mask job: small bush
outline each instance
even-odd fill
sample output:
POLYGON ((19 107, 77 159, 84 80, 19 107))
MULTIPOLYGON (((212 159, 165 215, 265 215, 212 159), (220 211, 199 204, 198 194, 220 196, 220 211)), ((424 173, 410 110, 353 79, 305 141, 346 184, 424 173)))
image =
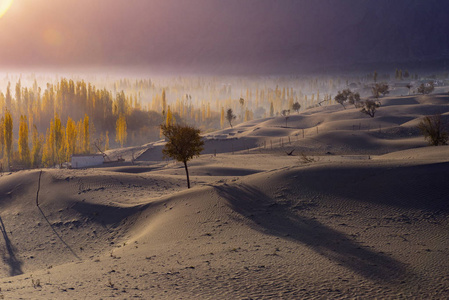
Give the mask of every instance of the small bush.
POLYGON ((442 123, 441 119, 441 115, 437 114, 432 116, 427 116, 422 119, 418 125, 418 127, 421 132, 430 145, 436 146, 441 145, 446 145, 449 137, 448 133, 445 129, 442 123))
POLYGON ((316 161, 313 157, 310 157, 305 154, 306 153, 301 153, 299 159, 300 163, 305 164, 312 163, 316 161))
POLYGON ((424 95, 425 94, 429 94, 433 92, 434 90, 434 84, 433 82, 429 82, 427 85, 423 84, 420 85, 417 90, 418 92, 424 95))
POLYGON ((365 100, 363 104, 363 109, 362 107, 361 112, 367 114, 371 117, 374 117, 376 110, 380 107, 380 103, 376 101, 372 100, 365 100))

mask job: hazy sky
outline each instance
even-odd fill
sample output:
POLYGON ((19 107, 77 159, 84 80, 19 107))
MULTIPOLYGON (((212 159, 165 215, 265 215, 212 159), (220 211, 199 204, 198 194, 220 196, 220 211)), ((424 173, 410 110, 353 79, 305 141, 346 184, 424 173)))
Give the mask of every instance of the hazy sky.
POLYGON ((312 64, 330 64, 349 61, 354 63, 379 59, 409 58, 434 55, 430 50, 419 50, 413 43, 418 39, 411 34, 422 27, 419 23, 425 24, 426 31, 430 23, 436 31, 442 30, 435 43, 445 44, 436 54, 447 55, 447 21, 439 21, 447 18, 447 1, 429 0, 386 1, 382 0, 321 0, 317 1, 285 0, 27 0, 14 0, 11 7, 0 20, 0 64, 4 67, 122 66, 161 67, 221 70, 240 70, 244 68, 260 70, 299 68, 312 64), (388 31, 385 38, 377 31, 388 31))

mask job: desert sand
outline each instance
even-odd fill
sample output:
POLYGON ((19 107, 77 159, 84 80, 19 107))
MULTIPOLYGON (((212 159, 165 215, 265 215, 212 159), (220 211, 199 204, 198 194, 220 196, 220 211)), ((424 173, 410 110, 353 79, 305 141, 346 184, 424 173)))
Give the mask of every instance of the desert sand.
POLYGON ((426 96, 397 96, 384 98, 374 118, 360 113, 359 109, 337 105, 315 108, 290 116, 286 126, 285 117, 276 117, 252 121, 203 136, 206 141, 204 154, 189 162, 193 188, 187 189, 183 164, 161 159, 163 141, 107 152, 110 157, 123 156, 125 163, 86 169, 48 169, 3 173, 0 179, 1 268, 0 297, 7 299, 354 299, 446 299, 449 293, 449 146, 429 147, 416 128, 421 116, 439 113, 449 121, 449 95, 438 94, 426 96), (40 175, 40 190, 36 200, 40 175))

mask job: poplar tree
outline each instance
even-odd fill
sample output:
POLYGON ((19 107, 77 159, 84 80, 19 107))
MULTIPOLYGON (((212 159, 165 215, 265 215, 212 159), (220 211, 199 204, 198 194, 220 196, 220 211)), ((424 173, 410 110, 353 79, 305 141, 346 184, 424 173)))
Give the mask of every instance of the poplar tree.
POLYGON ((11 87, 11 85, 9 81, 7 86, 5 98, 6 109, 10 110, 12 105, 11 87))
POLYGON ((224 121, 225 117, 224 107, 221 108, 220 124, 220 125, 223 130, 224 125, 224 121))
POLYGON ((116 142, 120 143, 120 146, 123 147, 123 146, 126 142, 127 138, 127 125, 126 120, 124 115, 120 115, 120 116, 116 123, 116 142))
POLYGON ((43 139, 42 135, 39 135, 36 125, 33 125, 32 141, 33 147, 32 145, 31 156, 31 166, 34 167, 38 167, 40 164, 42 160, 41 154, 43 139))
POLYGON ((22 107, 21 86, 21 81, 19 78, 19 80, 16 84, 15 91, 16 105, 17 105, 16 109, 18 114, 22 113, 21 112, 22 107))
POLYGON ((83 142, 84 144, 84 138, 83 119, 80 119, 76 124, 77 133, 76 146, 76 153, 83 153, 84 151, 83 142))
POLYGON ((54 166, 55 162, 55 151, 54 132, 54 128, 53 119, 50 123, 50 128, 47 128, 47 130, 45 138, 45 143, 43 149, 42 160, 42 164, 43 162, 44 166, 49 167, 54 166))
POLYGON ((108 151, 110 146, 109 143, 109 133, 110 132, 106 131, 105 138, 105 152, 107 149, 108 151))
POLYGON ((162 91, 162 114, 165 115, 166 111, 167 104, 166 101, 166 93, 164 88, 162 91))
POLYGON ((18 148, 20 160, 23 165, 28 167, 30 163, 30 151, 28 143, 28 132, 29 132, 27 120, 26 116, 22 115, 20 120, 19 131, 18 148))
POLYGON ((0 157, 3 157, 4 151, 5 142, 4 127, 4 117, 2 117, 0 121, 0 157))
POLYGON ((87 154, 88 153, 90 152, 90 143, 89 138, 90 140, 89 133, 89 118, 87 114, 86 113, 84 118, 83 125, 83 152, 87 154))
POLYGON ((69 117, 67 121, 66 130, 66 157, 67 161, 70 160, 71 156, 76 153, 76 145, 77 131, 75 122, 69 117))
POLYGON ((174 119, 170 108, 170 104, 167 109, 166 120, 166 126, 172 125, 174 123, 174 119))
POLYGON ((54 118, 53 128, 54 136, 54 156, 57 160, 58 163, 62 163, 62 161, 64 158, 63 152, 64 144, 63 146, 64 138, 64 134, 61 122, 61 120, 57 114, 56 114, 54 118))
POLYGON ((4 120, 4 127, 3 125, 4 133, 4 142, 7 161, 7 164, 6 168, 9 172, 11 161, 11 156, 13 148, 12 149, 13 133, 13 121, 11 113, 7 110, 6 109, 4 120))
POLYGON ((294 100, 293 97, 290 97, 288 103, 288 109, 293 109, 294 100))

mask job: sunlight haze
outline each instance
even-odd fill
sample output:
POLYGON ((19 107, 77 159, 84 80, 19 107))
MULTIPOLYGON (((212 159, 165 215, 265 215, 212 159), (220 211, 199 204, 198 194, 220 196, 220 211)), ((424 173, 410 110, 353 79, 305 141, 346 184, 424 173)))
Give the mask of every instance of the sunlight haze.
POLYGON ((86 66, 119 67, 144 67, 225 73, 241 72, 246 73, 290 73, 303 70, 322 70, 327 67, 372 64, 376 62, 390 64, 395 61, 415 63, 424 60, 437 60, 448 57, 448 22, 444 12, 449 4, 438 0, 422 1, 362 1, 352 0, 339 2, 324 0, 317 5, 311 1, 291 1, 249 0, 245 1, 193 0, 189 1, 163 0, 140 1, 104 0, 53 1, 49 0, 23 0, 15 2, 0 21, 0 63, 5 66, 60 67, 86 66), (417 37, 432 31, 425 46, 417 37), (428 21, 431 14, 434 21, 431 25, 428 21), (390 40, 397 40, 397 44, 389 44, 390 40), (435 49, 438 43, 444 49, 435 49))

